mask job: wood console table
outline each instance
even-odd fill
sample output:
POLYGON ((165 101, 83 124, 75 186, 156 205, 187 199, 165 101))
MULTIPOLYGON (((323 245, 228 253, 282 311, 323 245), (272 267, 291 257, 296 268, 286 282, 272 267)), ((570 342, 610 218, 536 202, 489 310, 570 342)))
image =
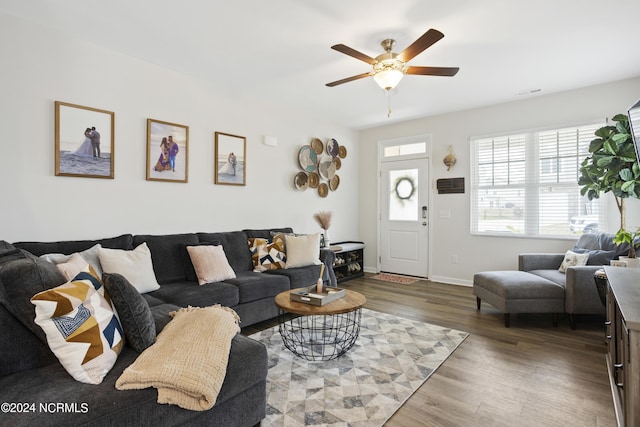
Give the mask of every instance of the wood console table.
POLYGON ((606 306, 607 310, 606 333, 608 344, 608 350, 606 358, 618 426, 640 426, 640 268, 604 267, 607 276, 608 286, 606 306))

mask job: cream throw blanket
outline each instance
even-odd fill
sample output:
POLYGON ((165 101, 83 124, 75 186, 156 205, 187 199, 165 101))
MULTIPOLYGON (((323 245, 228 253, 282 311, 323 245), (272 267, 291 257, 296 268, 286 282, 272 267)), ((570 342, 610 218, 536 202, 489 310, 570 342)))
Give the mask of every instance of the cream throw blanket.
POLYGON ((207 410, 214 406, 225 377, 232 338, 240 331, 238 315, 232 309, 217 305, 204 308, 189 307, 170 313, 173 318, 157 337, 156 343, 144 350, 132 364, 126 368, 115 384, 118 390, 153 388, 158 389, 158 404, 175 404, 185 409, 200 411, 207 410))

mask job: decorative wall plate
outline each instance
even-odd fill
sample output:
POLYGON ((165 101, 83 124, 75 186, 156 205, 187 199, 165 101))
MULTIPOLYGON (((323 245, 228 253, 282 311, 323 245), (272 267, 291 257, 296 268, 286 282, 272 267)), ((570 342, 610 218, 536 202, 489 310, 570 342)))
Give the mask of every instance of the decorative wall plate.
POLYGON ((313 148, 309 145, 305 145, 300 149, 298 157, 300 167, 307 172, 311 172, 316 169, 317 159, 317 155, 313 148))
POLYGON ((335 175, 336 169, 336 165, 333 161, 333 159, 327 156, 323 156, 318 163, 318 171, 323 178, 329 180, 335 175))
POLYGON ((333 191, 335 191, 338 187, 340 183, 340 178, 338 175, 334 175, 332 179, 329 182, 329 188, 333 191))
POLYGON ((304 172, 299 172, 295 175, 294 180, 294 186, 295 186, 297 190, 302 191, 306 190, 308 187, 308 177, 306 173, 304 172))
POLYGON ((325 198, 328 194, 328 187, 326 183, 321 183, 318 187, 318 193, 321 197, 325 198))
POLYGON ((335 157, 338 155, 339 151, 339 146, 338 141, 332 138, 327 143, 326 147, 326 151, 331 157, 335 157))
POLYGON ((320 182, 320 177, 317 172, 310 172, 308 176, 308 183, 311 188, 317 188, 320 182))
POLYGON ((318 138, 313 138, 311 144, 311 146, 318 155, 322 154, 322 153, 324 149, 324 145, 322 141, 318 138))
POLYGON ((345 158, 347 155, 347 150, 345 146, 340 146, 338 149, 338 154, 340 158, 345 158))
POLYGON ((341 167, 341 159, 338 157, 333 158, 333 160, 335 164, 336 171, 337 169, 338 171, 341 167))

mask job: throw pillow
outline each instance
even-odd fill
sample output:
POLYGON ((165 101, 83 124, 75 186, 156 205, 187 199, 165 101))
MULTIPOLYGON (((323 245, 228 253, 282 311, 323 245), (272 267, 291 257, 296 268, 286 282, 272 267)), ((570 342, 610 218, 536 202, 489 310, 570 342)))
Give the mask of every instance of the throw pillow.
POLYGON ((99 248, 99 254, 100 262, 103 268, 103 273, 118 273, 122 275, 141 293, 151 292, 160 288, 155 275, 152 264, 151 253, 146 243, 142 243, 133 250, 129 251, 117 249, 113 249, 99 248))
POLYGON ((263 272, 269 270, 273 270, 286 268, 286 256, 284 244, 284 238, 282 234, 280 234, 275 237, 273 242, 269 242, 267 239, 259 238, 249 238, 249 247, 252 254, 252 259, 255 272, 263 272))
POLYGON ((582 266, 586 265, 589 255, 588 253, 583 254, 579 254, 575 252, 571 251, 567 251, 564 258, 562 263, 559 269, 560 272, 565 273, 568 267, 578 266, 582 266))
POLYGON ((587 265, 609 265, 609 262, 614 259, 617 251, 611 250, 612 251, 602 250, 590 250, 582 248, 574 247, 572 251, 579 254, 589 254, 588 258, 587 265))
POLYGON ((104 286, 109 295, 114 306, 117 312, 127 341, 137 352, 141 352, 154 343, 156 339, 156 329, 154 319, 148 304, 133 285, 122 275, 115 273, 113 274, 105 274, 103 277, 104 286))
MULTIPOLYGON (((102 246, 99 244, 97 244, 84 251, 77 252, 95 271, 101 278, 103 273, 99 257, 99 250, 102 246)), ((40 256, 40 258, 53 263, 58 264, 63 263, 69 261, 72 255, 67 255, 59 253, 51 253, 40 256)))
POLYGON ((285 235, 286 249, 286 268, 290 268, 301 267, 311 265, 318 265, 322 263, 319 258, 320 252, 320 233, 310 234, 311 235, 297 236, 285 235))
POLYGON ((55 265, 61 273, 65 276, 66 280, 70 280, 82 271, 86 270, 89 265, 82 257, 79 253, 75 253, 65 262, 60 263, 55 265))
POLYGON ((218 282, 236 277, 234 270, 231 268, 222 246, 202 245, 198 246, 187 246, 187 250, 193 264, 199 284, 202 285, 207 283, 218 282))
POLYGON ((50 348, 70 375, 78 381, 91 384, 100 384, 115 363, 124 343, 122 329, 117 317, 100 281, 93 272, 81 272, 71 281, 52 289, 41 292, 32 297, 31 301, 35 306, 36 317, 35 322, 44 330, 50 348))

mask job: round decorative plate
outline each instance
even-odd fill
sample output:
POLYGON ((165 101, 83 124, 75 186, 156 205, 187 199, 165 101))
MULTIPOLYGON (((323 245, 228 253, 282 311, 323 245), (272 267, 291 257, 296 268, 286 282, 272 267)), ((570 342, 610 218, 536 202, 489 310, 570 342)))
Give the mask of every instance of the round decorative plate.
POLYGON ((294 180, 294 184, 297 190, 302 191, 306 190, 308 187, 308 177, 306 173, 304 172, 299 172, 295 175, 294 180))
POLYGON ((334 161, 336 170, 338 170, 340 169, 342 164, 341 163, 341 159, 339 157, 335 157, 334 159, 333 157, 333 163, 334 161))
POLYGON ((320 177, 317 172, 310 172, 308 178, 308 183, 311 188, 317 188, 320 182, 320 177))
POLYGON ((333 191, 335 191, 338 187, 340 183, 340 178, 338 175, 334 175, 332 179, 329 182, 329 188, 333 191))
POLYGON ((339 147, 340 147, 337 141, 338 140, 331 138, 327 143, 326 147, 326 151, 331 157, 335 157, 338 155, 339 151, 339 147))
POLYGON ((311 172, 315 170, 317 162, 317 155, 314 149, 310 145, 305 145, 300 149, 298 157, 300 167, 307 172, 311 172))
POLYGON ((333 159, 327 156, 323 156, 318 163, 318 171, 323 178, 329 180, 335 175, 336 169, 336 165, 333 161, 333 159))
POLYGON ((318 187, 318 193, 320 196, 321 197, 325 198, 328 194, 328 187, 326 183, 321 183, 318 187))
POLYGON ((338 149, 338 154, 340 158, 345 158, 347 155, 347 150, 345 146, 340 146, 338 149))
POLYGON ((313 138, 311 144, 311 146, 318 155, 322 153, 324 149, 324 145, 322 141, 318 138, 313 138))

